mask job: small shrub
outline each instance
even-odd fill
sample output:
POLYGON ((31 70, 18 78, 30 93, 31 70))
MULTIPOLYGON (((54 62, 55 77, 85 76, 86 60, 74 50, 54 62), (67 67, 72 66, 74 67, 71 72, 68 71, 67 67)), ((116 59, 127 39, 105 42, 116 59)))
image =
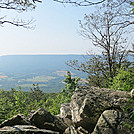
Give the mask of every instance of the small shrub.
POLYGON ((132 70, 125 70, 122 66, 120 70, 118 70, 118 74, 114 77, 110 87, 112 89, 124 91, 131 91, 133 89, 134 83, 134 77, 133 79, 134 71, 132 70))

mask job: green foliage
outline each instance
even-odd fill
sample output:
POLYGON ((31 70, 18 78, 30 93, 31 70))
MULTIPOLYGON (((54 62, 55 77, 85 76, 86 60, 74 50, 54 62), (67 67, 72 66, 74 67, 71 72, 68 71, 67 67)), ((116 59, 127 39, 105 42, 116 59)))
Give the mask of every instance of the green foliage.
POLYGON ((12 89, 10 89, 12 90, 8 92, 3 90, 0 90, 0 122, 4 121, 4 120, 9 118, 13 116, 14 115, 19 114, 17 113, 24 114, 26 117, 30 112, 31 110, 35 110, 44 105, 44 101, 43 103, 41 99, 40 101, 36 100, 36 99, 31 101, 31 97, 32 97, 30 93, 27 97, 27 94, 23 92, 19 89, 18 90, 12 89))
POLYGON ((54 97, 55 98, 50 97, 47 99, 45 105, 46 109, 48 109, 52 114, 56 115, 60 113, 60 108, 62 103, 69 103, 71 99, 67 96, 63 95, 65 94, 59 93, 54 97))
MULTIPOLYGON (((129 118, 134 124, 134 99, 132 98, 130 98, 127 104, 128 105, 124 107, 124 114, 127 113, 129 117, 129 118)), ((127 127, 130 128, 134 133, 134 125, 132 123, 128 123, 124 122, 123 124, 127 127)))
POLYGON ((16 90, 12 88, 11 91, 4 91, 2 88, 0 91, 0 123, 6 119, 7 119, 17 114, 24 114, 26 117, 31 111, 32 110, 36 110, 41 107, 43 107, 50 111, 52 114, 56 115, 60 113, 60 107, 62 103, 69 103, 71 99, 72 94, 79 82, 80 78, 71 77, 71 74, 68 70, 66 77, 64 81, 65 83, 65 89, 63 89, 63 92, 59 93, 44 93, 40 90, 39 85, 40 84, 33 84, 33 88, 31 88, 31 92, 23 92, 21 91, 21 87, 17 90, 16 90))
POLYGON ((31 88, 32 93, 31 94, 32 98, 30 99, 35 100, 36 99, 38 103, 42 98, 43 97, 43 93, 39 88, 39 84, 33 84, 33 88, 31 88))
POLYGON ((78 85, 79 80, 80 82, 80 77, 77 78, 75 77, 72 78, 71 76, 71 72, 69 71, 67 71, 67 75, 65 75, 65 79, 62 81, 65 82, 65 89, 64 89, 61 91, 69 97, 71 97, 73 93, 78 85))
POLYGON ((68 71, 68 75, 69 77, 66 76, 65 82, 68 84, 65 89, 66 93, 44 93, 40 90, 39 85, 40 84, 33 84, 33 88, 31 88, 31 92, 23 92, 21 91, 21 87, 17 90, 13 89, 13 88, 9 91, 5 91, 2 89, 0 89, 0 123, 5 120, 17 114, 24 114, 26 117, 31 111, 32 110, 36 110, 39 108, 43 107, 50 111, 52 114, 56 115, 60 113, 60 107, 62 103, 69 103, 71 99, 71 94, 69 93, 72 93, 76 87, 77 83, 79 79, 73 78, 71 78, 71 75, 68 71), (68 94, 68 95, 66 94, 67 92, 68 94))
POLYGON ((111 59, 111 61, 113 64, 110 72, 110 69, 109 64, 106 56, 102 55, 103 56, 97 55, 93 55, 89 57, 87 56, 85 56, 85 62, 80 63, 78 60, 71 60, 66 63, 69 66, 76 70, 84 72, 88 74, 88 78, 87 79, 88 83, 87 84, 92 86, 99 87, 103 88, 103 87, 107 88, 109 87, 109 83, 112 81, 113 77, 115 77, 117 74, 117 72, 121 65, 126 68, 130 65, 130 62, 127 61, 125 56, 123 57, 122 58, 122 63, 118 63, 120 62, 117 60, 111 59))
POLYGON ((36 110, 41 107, 45 107, 45 102, 46 98, 45 94, 42 93, 39 88, 38 85, 34 85, 34 89, 33 87, 32 92, 22 92, 21 89, 15 90, 16 89, 11 89, 11 91, 4 91, 2 88, 0 91, 0 122, 4 121, 4 120, 9 118, 15 115, 21 113, 19 114, 24 114, 26 117, 31 111, 32 110, 36 110), (36 86, 38 87, 35 87, 36 86))
POLYGON ((134 2, 132 2, 129 4, 133 7, 131 11, 134 15, 134 2))
POLYGON ((122 66, 121 69, 118 70, 118 72, 117 76, 114 77, 112 82, 110 88, 113 89, 124 91, 131 91, 133 89, 134 85, 134 80, 133 75, 134 77, 134 72, 133 68, 128 69, 130 70, 125 70, 122 66))
POLYGON ((62 103, 69 103, 71 101, 71 97, 74 91, 78 85, 78 83, 80 79, 80 77, 77 78, 73 77, 72 79, 71 74, 71 72, 67 71, 67 75, 65 75, 65 79, 63 80, 65 83, 65 90, 64 87, 61 93, 57 93, 57 95, 53 97, 49 97, 46 101, 45 105, 46 109, 48 109, 52 114, 56 115, 60 113, 60 107, 62 103))

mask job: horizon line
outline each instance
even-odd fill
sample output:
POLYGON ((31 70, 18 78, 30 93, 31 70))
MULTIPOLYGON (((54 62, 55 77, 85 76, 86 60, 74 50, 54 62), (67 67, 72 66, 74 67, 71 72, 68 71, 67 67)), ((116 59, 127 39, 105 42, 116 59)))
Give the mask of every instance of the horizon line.
MULTIPOLYGON (((1 56, 27 56, 25 55, 30 56, 34 56, 38 55, 36 56, 41 55, 89 55, 87 54, 58 54, 54 53, 56 54, 6 54, 0 55, 1 56)), ((91 53, 91 55, 92 55, 92 54, 91 53)), ((98 53, 98 55, 99 55, 99 54, 98 53)))

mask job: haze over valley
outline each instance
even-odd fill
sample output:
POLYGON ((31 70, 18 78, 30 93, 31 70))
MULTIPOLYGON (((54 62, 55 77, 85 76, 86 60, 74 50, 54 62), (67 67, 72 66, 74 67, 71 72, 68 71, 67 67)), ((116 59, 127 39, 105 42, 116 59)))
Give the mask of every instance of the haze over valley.
POLYGON ((21 87, 22 91, 30 91, 30 88, 34 87, 32 85, 38 83, 41 90, 42 90, 45 92, 60 92, 62 87, 64 88, 63 78, 64 79, 65 78, 64 75, 66 75, 66 71, 68 70, 72 72, 72 76, 81 76, 82 78, 86 77, 86 74, 73 70, 66 65, 65 62, 73 59, 77 59, 81 62, 83 57, 80 55, 8 55, 6 56, 0 56, 0 88, 2 88, 5 90, 9 90, 12 88, 19 89, 17 88, 21 87))

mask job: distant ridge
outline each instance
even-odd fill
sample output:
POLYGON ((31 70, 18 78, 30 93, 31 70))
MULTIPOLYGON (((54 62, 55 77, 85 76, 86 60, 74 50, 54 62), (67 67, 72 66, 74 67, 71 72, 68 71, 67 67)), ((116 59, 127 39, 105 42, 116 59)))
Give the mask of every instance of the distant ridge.
POLYGON ((9 54, 5 55, 0 55, 1 56, 51 56, 52 55, 52 56, 56 55, 63 56, 61 55, 65 56, 70 55, 68 56, 73 55, 78 55, 78 56, 82 55, 86 55, 88 54, 12 54, 14 55, 11 54, 7 55, 9 54))
MULTIPOLYGON (((83 55, 67 54, 69 55, 48 55, 44 54, 42 55, 8 55, 0 56, 0 77, 1 75, 0 82, 0 88, 5 88, 3 89, 9 90, 12 88, 16 88, 16 90, 18 85, 20 85, 24 87, 21 89, 27 91, 31 88, 27 86, 34 84, 32 83, 38 83, 38 81, 40 85, 42 90, 45 92, 57 92, 61 91, 61 88, 64 87, 64 83, 62 83, 63 79, 65 78, 64 75, 66 75, 66 71, 68 70, 72 72, 75 76, 79 76, 82 78, 86 78, 87 76, 87 74, 79 71, 74 70, 64 63, 70 60, 78 60, 79 62, 83 62, 83 55)), ((132 56, 130 57, 129 55, 129 60, 132 61, 133 61, 133 57, 132 56)), ((88 58, 92 58, 92 55, 88 56, 88 58)))

